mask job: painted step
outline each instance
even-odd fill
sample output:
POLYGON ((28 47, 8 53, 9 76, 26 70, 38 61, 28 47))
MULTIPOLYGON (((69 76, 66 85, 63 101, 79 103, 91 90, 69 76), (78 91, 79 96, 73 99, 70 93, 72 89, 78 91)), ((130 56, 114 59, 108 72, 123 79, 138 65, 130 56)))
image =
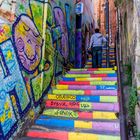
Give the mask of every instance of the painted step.
POLYGON ((116 57, 116 54, 113 52, 109 52, 109 56, 113 56, 116 57))
POLYGON ((42 137, 41 138, 31 137, 23 137, 18 139, 19 140, 49 140, 51 139, 46 139, 42 137))
POLYGON ((45 140, 68 140, 68 132, 62 131, 56 131, 52 130, 48 131, 34 130, 29 130, 27 133, 28 138, 39 138, 45 140))
POLYGON ((94 86, 99 85, 117 85, 117 82, 115 81, 59 81, 59 83, 57 84, 64 85, 96 85, 94 86))
POLYGON ((27 136, 29 137, 36 138, 40 138, 52 140, 54 139, 57 140, 121 140, 120 137, 121 136, 113 136, 102 134, 103 135, 99 134, 84 133, 76 132, 69 132, 60 130, 58 131, 51 130, 46 132, 42 131, 30 130, 27 132, 27 136))
POLYGON ((92 68, 92 65, 86 65, 85 68, 92 68))
POLYGON ((117 57, 112 54, 110 54, 109 57, 112 58, 117 59, 115 58, 117 57))
POLYGON ((115 73, 113 74, 66 74, 65 77, 74 78, 86 78, 99 77, 117 77, 117 74, 115 73))
POLYGON ((92 58, 89 58, 87 62, 90 61, 92 62, 92 58))
POLYGON ((103 68, 104 66, 104 68, 108 66, 104 65, 102 65, 103 68))
POLYGON ((102 110, 106 111, 119 112, 119 104, 117 103, 99 103, 83 102, 79 102, 65 101, 49 100, 47 100, 46 103, 46 107, 49 108, 55 108, 64 109, 68 109, 83 110, 87 110, 91 111, 93 110, 104 111, 102 110))
POLYGON ((82 111, 83 112, 74 110, 58 109, 46 109, 43 113, 44 116, 53 117, 60 117, 62 120, 62 118, 75 119, 90 120, 118 120, 118 118, 116 112, 109 112, 105 111, 107 112, 101 111, 89 111, 91 112, 84 111, 86 112, 82 111))
POLYGON ((68 74, 115 74, 117 72, 113 70, 110 71, 69 71, 68 74))
POLYGON ((102 67, 107 67, 107 64, 106 63, 102 63, 102 67))
POLYGON ((102 63, 107 63, 107 61, 106 60, 102 60, 102 63))
POLYGON ((48 94, 47 96, 49 100, 56 100, 65 101, 63 100, 67 101, 71 101, 86 102, 95 102, 110 103, 117 103, 118 101, 118 97, 116 96, 93 96, 89 95, 91 96, 79 95, 58 95, 48 94))
POLYGON ((118 95, 118 91, 116 90, 64 90, 60 89, 62 90, 55 89, 51 92, 54 94, 61 94, 66 95, 64 94, 69 95, 92 95, 107 96, 117 96, 118 95))
POLYGON ((115 69, 113 68, 94 68, 84 69, 86 68, 80 69, 72 69, 74 68, 70 69, 70 71, 111 71, 115 69))
POLYGON ((91 65, 92 65, 91 61, 90 63, 88 62, 85 64, 90 66, 91 65))
POLYGON ((63 77, 62 80, 65 81, 117 81, 117 77, 100 77, 86 78, 71 78, 63 77))
POLYGON ((117 85, 105 85, 107 86, 101 85, 94 86, 90 85, 56 85, 56 89, 69 90, 117 90, 118 89, 117 85))
POLYGON ((116 62, 116 60, 108 60, 111 62, 116 62))
POLYGON ((79 129, 82 131, 80 132, 84 132, 88 130, 91 132, 93 131, 100 132, 114 132, 114 133, 116 132, 120 133, 120 123, 117 121, 112 122, 108 121, 85 121, 77 120, 65 119, 65 120, 57 118, 52 118, 45 116, 43 116, 42 120, 41 118, 36 120, 34 124, 44 126, 48 128, 53 128, 57 129, 56 128, 62 129, 66 130, 64 129, 70 130, 79 129))
POLYGON ((92 68, 92 64, 86 64, 85 68, 86 67, 92 68))
POLYGON ((90 63, 88 60, 87 65, 92 65, 92 60, 90 63))
POLYGON ((110 50, 109 53, 114 53, 115 55, 115 50, 110 50))

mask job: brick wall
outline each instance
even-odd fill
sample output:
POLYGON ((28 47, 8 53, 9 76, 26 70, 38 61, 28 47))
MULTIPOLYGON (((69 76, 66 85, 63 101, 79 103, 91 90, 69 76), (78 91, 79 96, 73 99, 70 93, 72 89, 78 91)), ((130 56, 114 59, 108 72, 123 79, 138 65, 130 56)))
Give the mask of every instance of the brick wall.
MULTIPOLYGON (((94 12, 95 20, 99 25, 101 33, 105 35, 106 34, 105 23, 105 12, 104 8, 105 0, 95 0, 94 3, 94 12)), ((114 1, 113 0, 109 0, 109 9, 110 13, 109 11, 110 21, 110 26, 109 26, 111 38, 112 42, 114 42, 115 35, 116 31, 116 9, 114 3, 114 1)))

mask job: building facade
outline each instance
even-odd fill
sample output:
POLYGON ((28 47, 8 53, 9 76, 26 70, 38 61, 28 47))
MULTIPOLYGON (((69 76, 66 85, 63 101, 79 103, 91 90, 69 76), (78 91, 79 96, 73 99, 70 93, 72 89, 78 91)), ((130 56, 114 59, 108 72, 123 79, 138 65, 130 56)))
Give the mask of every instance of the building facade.
MULTIPOLYGON (((100 28, 101 33, 104 35, 106 35, 106 17, 105 8, 106 8, 105 6, 106 0, 95 0, 94 3, 94 13, 96 24, 96 26, 100 28)), ((116 8, 113 0, 108 0, 109 4, 109 29, 110 41, 110 45, 112 42, 113 44, 115 40, 116 28, 116 8)))

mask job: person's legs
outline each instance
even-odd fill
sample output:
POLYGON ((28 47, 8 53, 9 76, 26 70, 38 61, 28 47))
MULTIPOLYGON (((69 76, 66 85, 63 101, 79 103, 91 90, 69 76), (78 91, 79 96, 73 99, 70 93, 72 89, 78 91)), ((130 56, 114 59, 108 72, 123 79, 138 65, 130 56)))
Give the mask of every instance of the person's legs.
POLYGON ((102 47, 98 47, 98 52, 97 50, 98 56, 97 54, 98 59, 98 63, 97 66, 101 68, 102 66, 102 47))
POLYGON ((92 68, 96 68, 97 66, 97 54, 96 47, 93 47, 92 50, 92 68))

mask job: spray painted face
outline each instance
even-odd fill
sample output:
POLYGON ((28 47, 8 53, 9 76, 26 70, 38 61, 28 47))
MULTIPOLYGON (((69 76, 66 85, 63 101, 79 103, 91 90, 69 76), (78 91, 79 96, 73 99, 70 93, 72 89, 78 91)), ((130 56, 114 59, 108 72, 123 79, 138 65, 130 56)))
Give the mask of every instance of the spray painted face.
POLYGON ((23 66, 28 72, 31 72, 35 70, 39 64, 41 59, 41 51, 43 43, 43 41, 34 23, 31 19, 31 18, 26 15, 21 15, 17 20, 14 25, 13 28, 14 34, 13 38, 14 38, 15 45, 18 55, 23 66))

